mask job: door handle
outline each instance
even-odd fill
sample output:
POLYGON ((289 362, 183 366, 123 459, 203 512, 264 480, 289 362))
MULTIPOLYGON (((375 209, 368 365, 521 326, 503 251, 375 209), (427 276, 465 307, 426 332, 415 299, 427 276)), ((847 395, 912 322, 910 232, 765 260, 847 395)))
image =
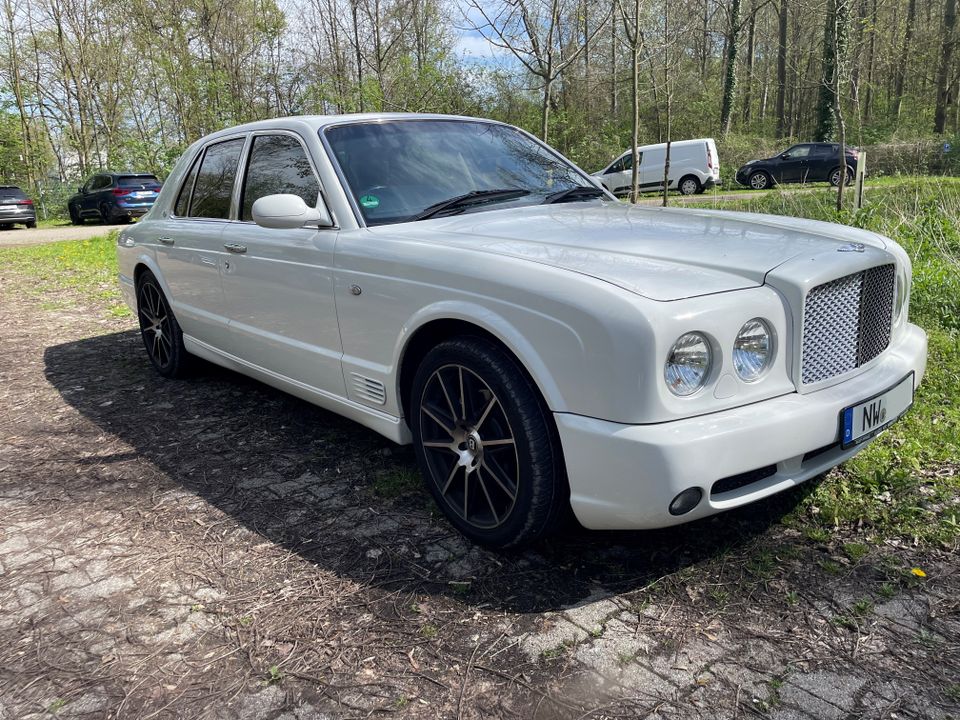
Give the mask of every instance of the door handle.
POLYGON ((229 252, 238 254, 242 254, 247 251, 247 247, 244 245, 236 243, 225 243, 224 248, 229 252))
POLYGON ((167 236, 159 237, 156 240, 160 243, 166 245, 174 245, 174 239, 167 236))

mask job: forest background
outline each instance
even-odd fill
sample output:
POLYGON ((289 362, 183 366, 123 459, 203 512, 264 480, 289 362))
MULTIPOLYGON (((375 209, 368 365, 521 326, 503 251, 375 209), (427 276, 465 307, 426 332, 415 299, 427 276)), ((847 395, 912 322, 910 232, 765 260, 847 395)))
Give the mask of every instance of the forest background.
POLYGON ((489 117, 518 125, 543 138, 591 172, 599 169, 632 144, 715 136, 726 184, 740 163, 784 149, 792 141, 838 139, 867 150, 870 174, 957 174, 960 169, 960 113, 955 0, 0 0, 0 182, 29 188, 47 214, 62 212, 64 199, 85 176, 102 169, 148 171, 164 177, 187 144, 214 130, 251 120, 293 114, 380 111, 441 112, 489 117))

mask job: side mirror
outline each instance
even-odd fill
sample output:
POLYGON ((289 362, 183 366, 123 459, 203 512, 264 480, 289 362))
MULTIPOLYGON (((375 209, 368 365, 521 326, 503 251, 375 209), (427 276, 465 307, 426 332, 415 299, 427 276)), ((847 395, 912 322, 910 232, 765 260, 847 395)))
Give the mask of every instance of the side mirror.
POLYGON ((780 157, 781 159, 786 160, 790 158, 791 157, 789 153, 784 153, 780 155, 780 157))
POLYGON ((80 194, 83 194, 84 192, 84 186, 83 188, 82 186, 77 188, 77 192, 80 194))
POLYGON ((311 208, 298 196, 291 194, 275 194, 262 197, 255 201, 252 207, 252 216, 255 223, 261 227, 275 229, 295 229, 310 225, 318 227, 332 227, 333 223, 329 214, 322 202, 320 208, 311 208))

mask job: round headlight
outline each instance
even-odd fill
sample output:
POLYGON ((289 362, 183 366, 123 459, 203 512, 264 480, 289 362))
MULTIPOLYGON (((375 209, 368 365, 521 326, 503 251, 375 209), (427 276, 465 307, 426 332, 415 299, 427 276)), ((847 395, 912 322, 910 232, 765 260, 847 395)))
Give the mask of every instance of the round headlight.
POLYGON ((773 345, 771 332, 766 322, 758 317, 747 322, 740 330, 734 344, 733 355, 733 363, 737 374, 743 381, 750 382, 757 380, 768 367, 773 355, 773 345))
POLYGON ((687 396, 695 392, 703 386, 708 376, 711 364, 711 352, 709 344, 705 337, 698 333, 693 332, 684 334, 675 342, 668 355, 664 371, 665 381, 671 391, 678 396, 687 396))

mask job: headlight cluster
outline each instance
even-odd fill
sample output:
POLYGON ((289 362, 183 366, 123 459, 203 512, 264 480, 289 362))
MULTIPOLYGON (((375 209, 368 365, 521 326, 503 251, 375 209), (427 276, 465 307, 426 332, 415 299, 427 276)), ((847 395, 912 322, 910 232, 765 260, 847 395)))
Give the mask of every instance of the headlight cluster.
MULTIPOLYGON (((674 394, 683 397, 691 395, 704 386, 709 378, 713 362, 713 354, 709 340, 699 332, 691 332, 683 335, 674 343, 668 355, 664 370, 665 383, 674 394)), ((756 317, 743 325, 734 342, 732 360, 735 372, 745 382, 753 382, 762 377, 770 365, 774 355, 774 342, 772 330, 765 320, 756 317)))
POLYGON ((772 334, 766 322, 758 317, 747 322, 741 329, 734 343, 733 356, 733 362, 736 373, 743 381, 752 382, 761 377, 769 365, 772 357, 772 334))

